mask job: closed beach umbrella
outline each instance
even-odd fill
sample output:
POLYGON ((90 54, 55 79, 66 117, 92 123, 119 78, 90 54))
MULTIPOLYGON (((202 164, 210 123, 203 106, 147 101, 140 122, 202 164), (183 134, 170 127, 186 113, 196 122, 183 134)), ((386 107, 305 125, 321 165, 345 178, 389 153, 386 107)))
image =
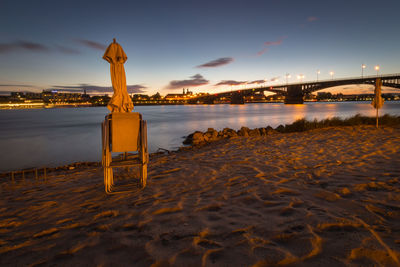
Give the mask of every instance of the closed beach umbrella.
POLYGON ((382 108, 384 101, 382 97, 381 96, 381 89, 382 83, 381 78, 377 78, 376 82, 375 91, 375 95, 373 100, 371 104, 376 110, 376 126, 378 129, 378 111, 381 107, 382 108))
POLYGON ((131 112, 134 107, 132 101, 127 92, 126 79, 124 67, 127 57, 121 46, 114 40, 114 42, 110 44, 103 55, 103 59, 110 63, 110 67, 111 79, 114 93, 107 107, 111 112, 131 112))

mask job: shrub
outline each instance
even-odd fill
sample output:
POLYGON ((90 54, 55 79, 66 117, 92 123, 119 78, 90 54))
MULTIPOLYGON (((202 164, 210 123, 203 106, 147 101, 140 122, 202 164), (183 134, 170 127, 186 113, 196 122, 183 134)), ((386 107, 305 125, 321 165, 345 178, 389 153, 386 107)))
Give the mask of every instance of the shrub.
MULTIPOLYGON (((376 121, 376 117, 368 117, 357 114, 354 116, 349 118, 343 119, 338 117, 334 117, 318 121, 317 119, 312 120, 314 121, 309 121, 304 118, 296 120, 292 124, 280 125, 274 130, 282 133, 285 132, 299 132, 321 128, 329 127, 342 126, 347 126, 370 125, 375 125, 376 121)), ((400 126, 400 116, 385 114, 379 118, 379 125, 396 126, 400 126)))

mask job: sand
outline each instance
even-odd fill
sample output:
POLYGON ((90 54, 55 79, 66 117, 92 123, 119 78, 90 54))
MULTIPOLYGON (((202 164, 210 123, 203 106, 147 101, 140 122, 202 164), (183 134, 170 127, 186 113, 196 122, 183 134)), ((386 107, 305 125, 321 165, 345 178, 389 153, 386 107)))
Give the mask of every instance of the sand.
POLYGON ((64 266, 262 266, 292 265, 297 266, 400 266, 400 129, 387 127, 376 129, 370 126, 319 129, 306 132, 254 137, 238 137, 167 155, 152 155, 149 167, 148 186, 142 190, 135 185, 130 193, 111 195, 105 195, 101 167, 80 167, 73 170, 49 173, 47 182, 26 179, 14 184, 8 181, 1 182, 0 229, 0 265, 64 266))

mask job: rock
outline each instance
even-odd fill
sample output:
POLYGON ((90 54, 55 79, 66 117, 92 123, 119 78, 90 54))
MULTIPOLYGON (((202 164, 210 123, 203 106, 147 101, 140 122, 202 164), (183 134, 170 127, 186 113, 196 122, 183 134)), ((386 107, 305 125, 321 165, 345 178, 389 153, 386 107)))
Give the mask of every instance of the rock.
POLYGON ((240 136, 248 137, 249 135, 249 128, 247 127, 241 127, 241 128, 238 132, 237 134, 240 136))
POLYGON ((213 128, 208 128, 206 132, 197 131, 187 136, 183 143, 183 144, 188 145, 197 145, 203 143, 208 143, 216 141, 225 138, 229 138, 238 136, 242 136, 246 137, 251 136, 265 136, 271 134, 277 133, 278 131, 283 132, 285 131, 285 127, 283 125, 279 125, 275 131, 272 127, 268 126, 264 128, 249 129, 248 127, 241 127, 241 129, 236 132, 235 130, 229 128, 225 128, 221 131, 217 131, 213 128))
POLYGON ((285 129, 286 128, 282 125, 279 125, 275 130, 278 132, 283 133, 285 129))
POLYGON ((229 133, 228 131, 228 137, 236 137, 237 136, 237 132, 233 130, 232 129, 229 133))
POLYGON ((268 126, 264 129, 266 129, 266 134, 268 135, 278 133, 270 126, 268 126))
POLYGON ((197 131, 193 134, 192 143, 194 145, 199 144, 205 141, 203 135, 203 133, 198 131, 197 131))
POLYGON ((218 140, 218 132, 215 130, 214 129, 211 133, 212 140, 218 140))
POLYGON ((206 131, 203 135, 203 137, 206 142, 210 142, 217 141, 218 139, 218 132, 212 128, 208 128, 207 133, 206 131))
POLYGON ((223 137, 226 138, 230 137, 234 137, 238 135, 236 131, 232 129, 228 128, 224 128, 223 131, 223 137))
POLYGON ((248 135, 251 136, 260 136, 260 133, 258 129, 251 129, 248 131, 248 135))
POLYGON ((189 134, 183 142, 183 144, 187 145, 191 145, 193 142, 193 137, 194 133, 190 134, 189 134))

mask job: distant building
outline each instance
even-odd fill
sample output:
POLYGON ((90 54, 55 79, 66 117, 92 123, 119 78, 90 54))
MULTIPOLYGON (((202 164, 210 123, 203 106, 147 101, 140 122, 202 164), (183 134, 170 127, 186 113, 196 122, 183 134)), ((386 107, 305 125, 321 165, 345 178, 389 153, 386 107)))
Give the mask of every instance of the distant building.
POLYGON ((106 106, 109 102, 111 98, 107 95, 103 95, 105 96, 92 96, 90 99, 90 101, 93 106, 106 106))
POLYGON ((30 99, 35 100, 42 99, 42 94, 40 93, 28 92, 25 94, 26 98, 26 99, 30 99))
POLYGON ((165 96, 165 100, 169 101, 173 101, 180 100, 178 101, 187 100, 193 96, 193 92, 189 91, 187 88, 185 92, 185 88, 183 88, 183 93, 181 94, 168 94, 165 96))
POLYGON ((86 102, 90 98, 87 94, 83 95, 80 93, 61 93, 56 90, 43 90, 42 95, 42 99, 47 103, 73 103, 86 102))
POLYGON ((10 100, 13 101, 17 102, 22 101, 23 101, 27 98, 25 98, 25 94, 22 92, 11 92, 10 96, 10 100))
POLYGON ((132 100, 135 101, 145 101, 150 100, 150 97, 148 95, 142 94, 135 94, 132 96, 132 100))
POLYGON ((185 100, 184 95, 185 94, 168 94, 165 96, 165 100, 170 101, 181 100, 185 100))

